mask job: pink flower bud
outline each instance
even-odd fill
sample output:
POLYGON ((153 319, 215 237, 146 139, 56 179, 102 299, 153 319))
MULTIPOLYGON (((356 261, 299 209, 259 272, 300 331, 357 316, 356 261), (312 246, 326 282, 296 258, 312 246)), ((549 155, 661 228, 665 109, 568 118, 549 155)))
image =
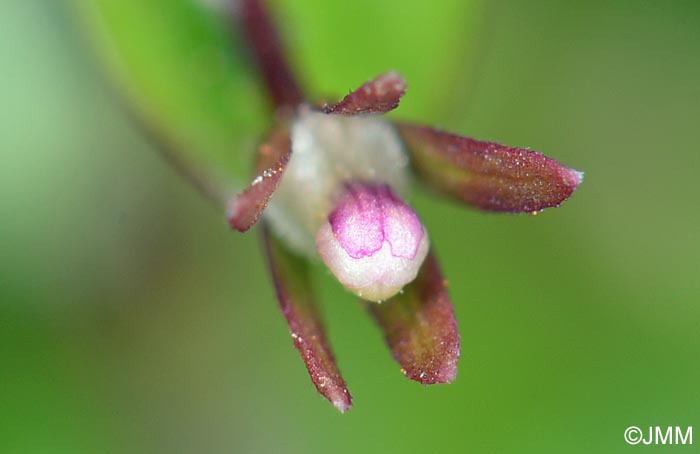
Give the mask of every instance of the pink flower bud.
POLYGON ((366 300, 380 302, 396 294, 407 284, 414 280, 429 250, 429 242, 427 232, 415 212, 395 195, 388 185, 352 183, 346 185, 336 206, 318 232, 316 238, 316 247, 322 259, 341 284, 366 300))

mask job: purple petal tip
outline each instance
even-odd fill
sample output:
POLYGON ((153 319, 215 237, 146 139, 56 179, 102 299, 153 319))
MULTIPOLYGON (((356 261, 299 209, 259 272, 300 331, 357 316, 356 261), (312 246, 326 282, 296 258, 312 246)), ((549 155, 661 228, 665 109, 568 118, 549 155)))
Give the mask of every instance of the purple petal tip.
POLYGON ((352 405, 350 396, 347 390, 343 390, 342 395, 334 397, 331 401, 335 408, 342 413, 346 412, 350 409, 352 405))
POLYGON ((569 169, 571 173, 570 177, 571 177, 572 186, 573 186, 575 190, 581 182, 582 183, 584 179, 584 172, 571 169, 569 169))
POLYGON ((398 107, 401 97, 405 94, 407 86, 405 80, 397 73, 392 71, 380 75, 364 84, 355 90, 351 92, 342 100, 334 105, 325 107, 324 112, 330 114, 350 115, 369 114, 381 114, 386 113, 398 107))

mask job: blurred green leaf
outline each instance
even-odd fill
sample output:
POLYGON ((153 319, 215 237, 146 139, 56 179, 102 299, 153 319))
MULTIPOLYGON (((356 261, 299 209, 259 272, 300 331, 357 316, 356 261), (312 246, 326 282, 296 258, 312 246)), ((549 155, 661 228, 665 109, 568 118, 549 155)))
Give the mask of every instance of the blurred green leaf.
POLYGON ((289 40, 295 59, 296 67, 302 69, 308 86, 314 88, 311 96, 343 96, 364 82, 388 70, 396 70, 407 80, 408 91, 396 113, 401 117, 437 121, 445 118, 444 110, 453 108, 456 102, 465 103, 465 96, 473 85, 472 71, 476 68, 475 57, 484 42, 482 4, 481 0, 443 0, 436 2, 425 2, 398 0, 355 0, 351 2, 328 2, 324 0, 286 1, 275 1, 278 10, 283 33, 289 40))
POLYGON ((146 2, 127 0, 96 0, 74 2, 87 26, 90 41, 95 45, 101 59, 107 66, 112 80, 138 114, 144 118, 155 133, 165 137, 199 164, 215 166, 216 173, 241 179, 249 169, 248 159, 254 139, 263 128, 264 104, 251 71, 243 60, 225 14, 209 7, 203 2, 160 0, 146 2))
MULTIPOLYGON (((167 1, 96 0, 73 2, 88 29, 88 37, 96 49, 119 93, 126 96, 133 109, 146 121, 153 132, 197 165, 214 170, 217 176, 247 180, 249 155, 259 134, 264 130, 266 102, 253 69, 246 60, 239 38, 233 30, 222 3, 188 0, 167 1)), ((395 69, 406 76, 411 87, 417 87, 406 102, 403 114, 442 109, 454 97, 451 89, 435 91, 433 87, 465 86, 463 73, 476 49, 476 26, 472 20, 479 1, 448 0, 439 4, 407 3, 397 0, 377 2, 365 0, 339 5, 310 0, 303 2, 274 2, 271 6, 288 44, 292 62, 304 86, 317 88, 308 91, 312 99, 321 95, 342 96, 347 90, 388 69, 395 69)))

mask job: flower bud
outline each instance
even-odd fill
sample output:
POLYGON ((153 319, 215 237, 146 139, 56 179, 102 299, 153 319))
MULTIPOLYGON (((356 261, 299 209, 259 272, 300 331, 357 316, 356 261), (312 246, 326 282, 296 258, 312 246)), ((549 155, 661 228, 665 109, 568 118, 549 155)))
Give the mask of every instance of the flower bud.
POLYGON ((393 296, 407 284, 414 280, 429 250, 429 242, 427 232, 415 212, 395 195, 389 186, 381 184, 350 183, 345 185, 344 190, 328 219, 316 233, 316 246, 321 258, 342 285, 366 300, 380 302, 393 296))

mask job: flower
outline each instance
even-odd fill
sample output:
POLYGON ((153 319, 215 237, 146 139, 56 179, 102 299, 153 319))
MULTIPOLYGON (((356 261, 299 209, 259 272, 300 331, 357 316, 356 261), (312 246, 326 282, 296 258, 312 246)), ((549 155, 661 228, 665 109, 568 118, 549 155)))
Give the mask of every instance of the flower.
POLYGON ((402 201, 398 198, 387 184, 366 184, 355 182, 346 182, 343 188, 342 197, 319 229, 316 238, 316 247, 321 258, 342 285, 366 300, 380 302, 393 296, 415 279, 429 249, 428 235, 418 216, 402 201))
POLYGON ((366 301, 404 375, 423 384, 448 383, 455 379, 460 347, 454 312, 442 274, 430 249, 429 236, 419 217, 401 198, 414 176, 438 193, 483 210, 514 213, 535 213, 566 201, 582 180, 582 174, 534 151, 474 140, 424 126, 390 123, 380 116, 396 108, 407 87, 401 75, 390 71, 367 82, 338 102, 317 107, 305 102, 287 64, 277 36, 261 0, 241 0, 237 6, 237 17, 275 109, 277 124, 260 148, 256 175, 247 189, 229 200, 227 211, 230 227, 243 232, 262 218, 264 243, 277 295, 295 344, 318 391, 342 412, 351 407, 351 398, 326 339, 309 283, 308 260, 321 259, 343 287, 366 301))

